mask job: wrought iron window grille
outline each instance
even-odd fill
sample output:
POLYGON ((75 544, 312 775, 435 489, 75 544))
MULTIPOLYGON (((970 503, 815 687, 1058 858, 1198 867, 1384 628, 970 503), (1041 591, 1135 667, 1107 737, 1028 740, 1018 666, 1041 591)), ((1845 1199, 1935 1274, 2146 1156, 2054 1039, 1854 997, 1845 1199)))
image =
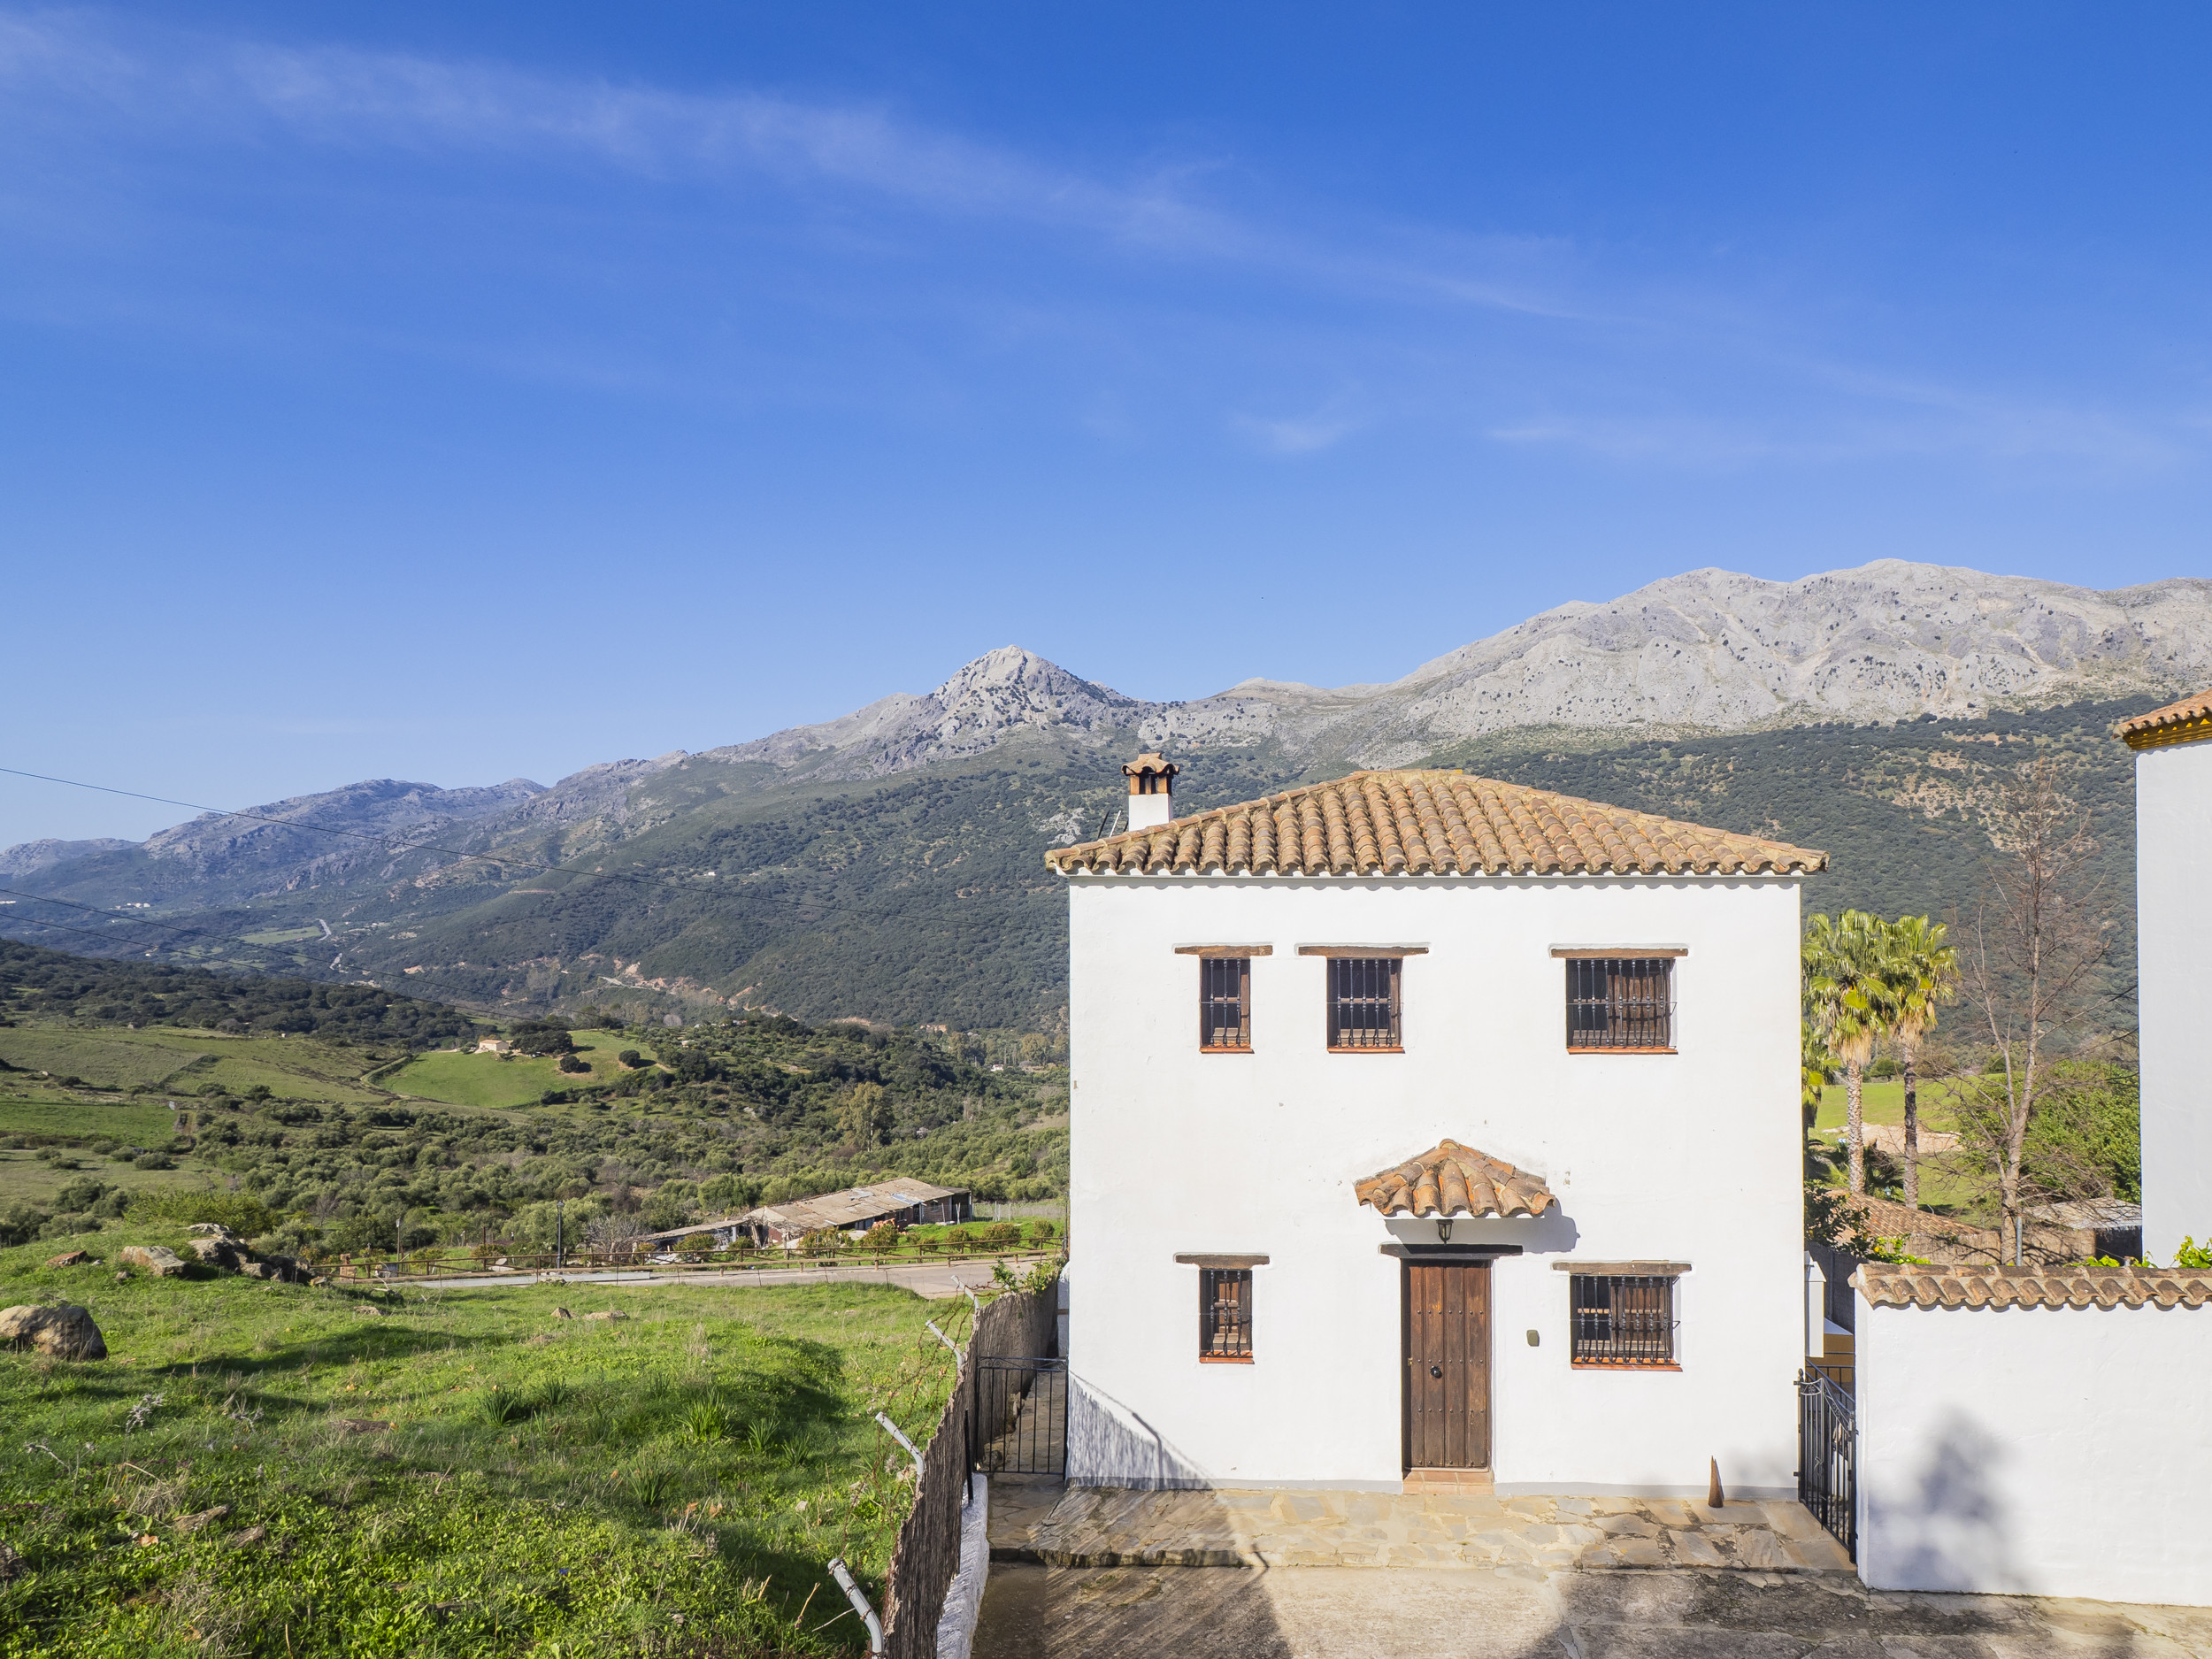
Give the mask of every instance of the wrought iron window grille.
POLYGON ((1392 1051, 1402 1048, 1402 960, 1394 957, 1332 957, 1328 959, 1328 1048, 1334 1051, 1392 1051))
POLYGON ((1597 1050, 1666 1052, 1673 1050, 1671 979, 1674 960, 1669 956, 1634 958, 1579 958, 1566 960, 1567 1010, 1567 1048, 1578 1051, 1597 1050))
POLYGON ((1674 1278, 1671 1276, 1608 1276, 1571 1275, 1571 1363, 1578 1366, 1677 1368, 1674 1278))
POLYGON ((1252 1325, 1253 1275, 1249 1268, 1202 1268, 1200 1271, 1200 1359, 1212 1362, 1250 1363, 1253 1356, 1252 1325))
POLYGON ((1201 1049, 1219 1052, 1243 1052, 1251 1049, 1249 961, 1242 957, 1204 957, 1200 960, 1201 1049))

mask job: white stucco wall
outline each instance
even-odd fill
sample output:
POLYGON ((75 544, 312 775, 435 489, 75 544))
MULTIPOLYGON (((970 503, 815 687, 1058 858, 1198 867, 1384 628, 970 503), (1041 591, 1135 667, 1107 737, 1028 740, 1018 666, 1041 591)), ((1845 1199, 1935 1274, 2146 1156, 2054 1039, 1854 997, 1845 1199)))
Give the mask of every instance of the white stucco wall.
POLYGON ((2151 1260, 2168 1264, 2185 1235, 2212 1240, 2212 1071, 2203 1062, 2212 1040, 2212 1012, 2199 986, 2206 949, 2212 945, 2212 887, 2201 867, 2212 838, 2212 740, 2141 751, 2136 756, 2141 1113, 2145 1251, 2151 1260))
POLYGON ((1857 1305, 1862 1576, 1870 1588, 2045 1594, 2164 1604, 2212 1605, 2212 1532, 2204 1525, 2204 1494, 2212 1489, 2212 1418, 2204 1411, 2203 1379, 2212 1355, 2212 1309, 1871 1309, 1862 1295, 1857 1305))
POLYGON ((1433 1222, 1387 1222, 1355 1202, 1352 1184, 1451 1137, 1542 1176, 1563 1202, 1541 1220, 1458 1221, 1451 1241, 1517 1241, 1526 1253, 1493 1267, 1493 1466, 1501 1489, 1701 1494, 1714 1456, 1732 1492, 1793 1494, 1795 1371, 1801 1361, 1803 1286, 1797 1093, 1799 888, 1794 880, 1094 877, 1071 879, 1071 1265, 1072 1478, 1101 1484, 1398 1486, 1401 1475, 1400 1263, 1378 1250, 1390 1238, 1433 1242, 1433 1222), (1681 1371, 1642 1374, 1570 1369, 1566 1259, 1688 1261, 1678 1294, 1681 1371), (1686 946, 1676 969, 1677 1056, 1571 1056, 1564 1050, 1564 966, 1549 951, 1572 946, 1686 946), (1403 967, 1404 1054, 1331 1055, 1325 1047, 1325 962, 1299 945, 1425 944, 1403 967), (1256 1276, 1255 1364, 1199 1363, 1197 1268, 1176 1263, 1177 1253, 1265 1253, 1256 1276), (1197 1051, 1197 962, 1177 945, 1264 944, 1275 954, 1252 962, 1253 1055, 1210 1056, 1197 1051))

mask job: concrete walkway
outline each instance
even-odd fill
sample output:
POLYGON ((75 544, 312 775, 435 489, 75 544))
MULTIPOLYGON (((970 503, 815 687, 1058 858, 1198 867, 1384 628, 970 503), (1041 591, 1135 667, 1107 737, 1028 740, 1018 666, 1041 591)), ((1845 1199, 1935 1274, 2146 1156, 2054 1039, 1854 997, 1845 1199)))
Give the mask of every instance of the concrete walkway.
POLYGON ((1694 1500, 1239 1491, 1139 1492, 1061 1486, 1056 1480, 995 1478, 989 1531, 994 1561, 1092 1568, 1164 1566, 1519 1568, 1548 1572, 1620 1569, 1736 1568, 1770 1572, 1851 1574, 1850 1558, 1806 1509, 1795 1502, 1730 1502, 1717 1511, 1694 1500))
POLYGON ((993 1566, 972 1659, 2200 1659, 2212 1654, 2212 1609, 2148 1608, 2020 1597, 1870 1594, 1850 1574, 1677 1569, 1601 1571, 1277 1569, 1064 1569, 1004 1563, 993 1566))

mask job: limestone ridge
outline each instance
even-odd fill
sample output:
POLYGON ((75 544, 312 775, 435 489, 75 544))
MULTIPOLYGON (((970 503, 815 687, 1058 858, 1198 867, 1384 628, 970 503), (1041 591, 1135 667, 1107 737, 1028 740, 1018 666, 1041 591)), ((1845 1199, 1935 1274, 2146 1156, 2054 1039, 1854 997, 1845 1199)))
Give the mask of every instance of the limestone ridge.
POLYGON ((1271 749, 1285 765, 1307 773, 1416 764, 1455 742, 1515 727, 1565 727, 1650 735, 1952 716, 2143 694, 2173 696, 2212 684, 2212 580, 2183 578, 2112 592, 1886 559, 1859 568, 1777 583, 1709 568, 1666 579, 1605 604, 1573 601, 1424 664, 1394 683, 1327 688, 1255 679, 1194 702, 1145 702, 1084 679, 1015 645, 987 652, 928 693, 891 695, 840 718, 703 752, 602 763, 545 787, 521 778, 477 789, 376 780, 250 809, 273 823, 209 814, 155 834, 143 843, 34 841, 0 853, 0 873, 96 898, 112 880, 202 903, 233 902, 324 886, 428 879, 453 861, 441 848, 484 852, 549 829, 570 860, 645 833, 687 810, 683 792, 661 787, 679 772, 741 795, 792 784, 864 781, 979 757, 1005 744, 1047 743, 1065 750, 1271 749))
POLYGON ((1256 679, 1191 703, 1147 703, 1080 679, 1018 647, 1002 648, 969 664, 931 694, 888 697, 842 718, 699 756, 715 761, 758 761, 827 779, 879 776, 976 754, 1025 733, 1201 749, 1271 743, 1303 763, 1385 767, 1411 763, 1452 742, 1514 727, 1731 731, 1823 722, 1868 723, 2191 689, 2212 681, 2212 580, 2181 579, 2110 592, 1886 559, 1856 569, 1778 583, 1709 568, 1667 579, 1605 604, 1573 602, 1433 660, 1393 684, 1328 689, 1256 679))

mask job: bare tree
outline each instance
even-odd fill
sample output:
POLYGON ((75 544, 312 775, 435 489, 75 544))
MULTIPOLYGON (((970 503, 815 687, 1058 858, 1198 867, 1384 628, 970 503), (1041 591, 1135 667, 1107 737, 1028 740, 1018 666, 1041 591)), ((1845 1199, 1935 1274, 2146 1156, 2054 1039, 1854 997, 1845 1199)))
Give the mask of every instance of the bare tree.
POLYGON ((2111 923, 2101 917, 2101 884, 2087 870, 2093 849, 2085 815, 2059 790, 2052 763, 2039 758, 2021 767, 2007 787, 1993 838, 1998 846, 1960 954, 1965 997, 1989 1041, 1997 1064, 1963 1085, 1957 1116, 1965 1151, 1995 1177, 2004 1222, 2012 1237, 2014 1265, 2021 1264, 2022 1215, 2029 1196, 2023 1167, 2029 1134, 2039 1116, 2062 1104, 2068 1086, 2057 1065, 2090 999, 2093 977, 2109 954, 2111 923))

